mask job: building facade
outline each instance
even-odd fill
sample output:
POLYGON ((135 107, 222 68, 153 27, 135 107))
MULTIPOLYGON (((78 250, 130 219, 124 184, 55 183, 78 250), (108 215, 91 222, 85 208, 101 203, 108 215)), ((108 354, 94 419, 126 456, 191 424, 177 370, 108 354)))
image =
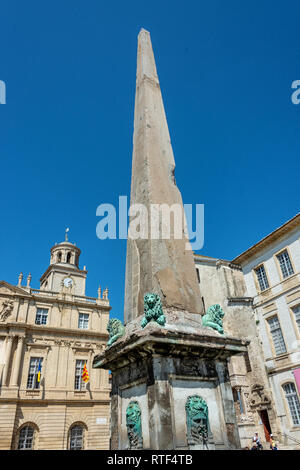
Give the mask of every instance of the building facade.
POLYGON ((262 359, 263 354, 260 340, 257 335, 256 322, 252 305, 253 299, 248 295, 242 269, 238 264, 223 260, 195 254, 195 264, 200 288, 203 295, 202 299, 205 309, 215 304, 219 304, 225 312, 223 322, 225 334, 242 338, 248 342, 248 352, 243 355, 233 356, 229 362, 229 371, 235 406, 239 434, 242 447, 250 446, 255 432, 258 432, 264 443, 264 447, 268 447, 270 433, 277 434, 279 429, 272 394, 269 387, 268 379, 262 359))
POLYGON ((300 376, 300 213, 236 258, 233 262, 239 264, 242 268, 247 289, 247 295, 253 298, 253 305, 258 333, 262 344, 263 360, 274 399, 277 417, 280 427, 279 432, 283 443, 291 447, 300 448, 300 398, 299 393, 300 381, 295 379, 300 376))
POLYGON ((108 373, 106 370, 96 371, 92 369, 92 360, 95 355, 105 348, 108 337, 106 329, 110 308, 107 288, 102 293, 99 286, 97 299, 85 296, 85 287, 87 271, 79 268, 80 249, 76 245, 69 242, 66 235, 66 240, 52 247, 50 265, 40 280, 40 289, 34 289, 30 287, 31 275, 27 277, 26 286, 22 284, 23 276, 21 272, 17 287, 4 281, 0 281, 0 449, 109 449, 109 437, 110 387, 108 373), (89 382, 85 383, 81 378, 85 364, 89 375, 89 382))

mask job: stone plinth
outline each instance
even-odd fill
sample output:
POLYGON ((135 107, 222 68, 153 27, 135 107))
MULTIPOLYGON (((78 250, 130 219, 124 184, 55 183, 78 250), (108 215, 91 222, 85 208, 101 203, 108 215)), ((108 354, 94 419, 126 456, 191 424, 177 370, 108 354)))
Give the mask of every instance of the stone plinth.
POLYGON ((197 315, 169 310, 164 312, 167 320, 164 328, 151 321, 143 330, 140 326, 141 317, 127 325, 125 335, 93 360, 93 367, 112 370, 111 423, 111 449, 130 449, 126 423, 126 410, 130 401, 137 401, 141 410, 141 424, 144 449, 162 450, 177 449, 198 449, 203 447, 198 445, 194 446, 188 443, 185 405, 188 397, 198 395, 206 401, 209 412, 210 435, 208 441, 208 449, 234 449, 240 447, 233 403, 232 393, 227 366, 227 358, 235 354, 246 352, 246 343, 235 338, 220 334, 215 331, 200 324, 197 315))

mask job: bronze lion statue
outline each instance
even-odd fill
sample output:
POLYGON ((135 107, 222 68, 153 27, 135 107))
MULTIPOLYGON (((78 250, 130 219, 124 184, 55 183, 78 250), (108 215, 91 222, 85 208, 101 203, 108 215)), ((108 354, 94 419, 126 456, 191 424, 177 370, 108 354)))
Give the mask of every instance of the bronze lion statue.
POLYGON ((166 321, 166 319, 163 313, 161 301, 160 297, 154 293, 146 293, 144 296, 144 317, 141 323, 142 329, 152 320, 156 321, 159 325, 164 326, 166 321))

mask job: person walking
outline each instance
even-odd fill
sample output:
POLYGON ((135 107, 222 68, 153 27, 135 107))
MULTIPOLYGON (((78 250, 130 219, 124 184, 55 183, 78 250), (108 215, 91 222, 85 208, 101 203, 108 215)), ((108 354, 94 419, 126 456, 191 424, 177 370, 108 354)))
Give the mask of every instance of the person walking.
POLYGON ((254 436, 252 440, 253 444, 253 447, 257 449, 258 450, 262 450, 263 448, 262 444, 261 443, 260 439, 258 435, 258 432, 255 432, 254 436))
POLYGON ((273 434, 270 434, 270 449, 273 450, 278 450, 278 448, 276 442, 275 442, 273 434))

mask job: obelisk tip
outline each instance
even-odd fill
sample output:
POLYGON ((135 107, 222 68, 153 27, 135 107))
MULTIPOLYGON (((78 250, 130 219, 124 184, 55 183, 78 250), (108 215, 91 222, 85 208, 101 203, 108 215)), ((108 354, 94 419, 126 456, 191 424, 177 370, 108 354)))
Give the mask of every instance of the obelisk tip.
POLYGON ((150 33, 142 27, 138 36, 138 42, 137 65, 137 79, 138 83, 146 77, 158 84, 159 84, 154 57, 151 40, 150 33))
POLYGON ((139 35, 143 33, 145 33, 149 35, 150 35, 150 32, 147 30, 143 28, 141 28, 139 34, 139 35))

